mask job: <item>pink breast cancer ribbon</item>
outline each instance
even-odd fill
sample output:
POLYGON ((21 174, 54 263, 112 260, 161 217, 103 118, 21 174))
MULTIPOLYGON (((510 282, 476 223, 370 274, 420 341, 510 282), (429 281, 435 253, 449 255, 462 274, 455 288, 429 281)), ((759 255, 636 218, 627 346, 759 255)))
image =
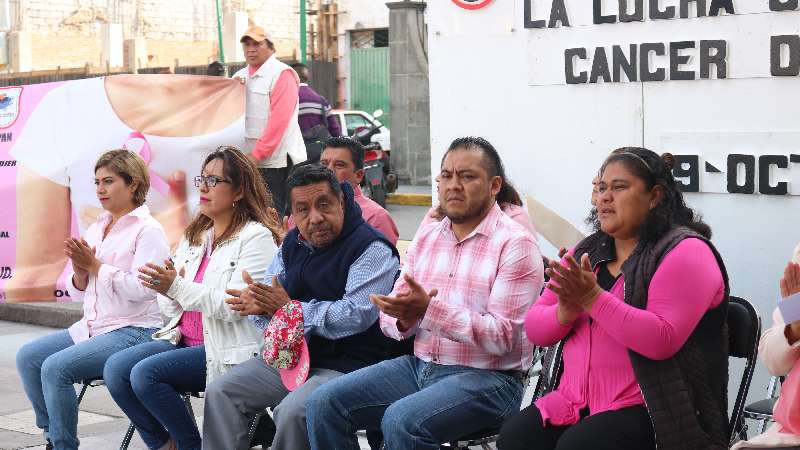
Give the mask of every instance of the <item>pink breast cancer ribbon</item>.
POLYGON ((138 139, 142 141, 142 145, 138 153, 139 155, 148 167, 151 180, 151 186, 162 195, 166 197, 170 191, 170 187, 168 183, 151 169, 149 167, 152 157, 151 147, 145 136, 140 131, 132 131, 128 136, 123 144, 123 148, 130 151, 133 151, 126 146, 132 140, 138 139))

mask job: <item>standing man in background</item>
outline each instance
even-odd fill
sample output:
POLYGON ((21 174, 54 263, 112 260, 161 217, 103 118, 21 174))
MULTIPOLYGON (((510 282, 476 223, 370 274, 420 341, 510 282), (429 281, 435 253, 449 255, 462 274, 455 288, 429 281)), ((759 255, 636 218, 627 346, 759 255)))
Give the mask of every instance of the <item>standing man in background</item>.
POLYGON ((248 65, 234 74, 235 78, 246 84, 247 92, 245 123, 246 151, 257 166, 272 195, 275 209, 283 217, 286 205, 286 182, 291 166, 306 160, 305 147, 298 122, 299 102, 299 78, 292 68, 276 59, 274 44, 264 29, 255 25, 246 31, 240 40, 248 65))
POLYGON ((299 124, 306 147, 308 160, 314 162, 319 160, 325 142, 332 137, 342 136, 341 127, 336 117, 331 114, 331 107, 326 98, 318 93, 308 84, 310 79, 309 69, 305 64, 297 63, 291 66, 298 75, 300 81, 299 94, 299 124))

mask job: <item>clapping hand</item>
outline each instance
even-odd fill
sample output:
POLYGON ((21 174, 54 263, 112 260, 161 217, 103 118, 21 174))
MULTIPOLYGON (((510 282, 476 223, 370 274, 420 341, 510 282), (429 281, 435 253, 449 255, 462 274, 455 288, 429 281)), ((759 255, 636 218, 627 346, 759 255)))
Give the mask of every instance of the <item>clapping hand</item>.
POLYGON ((800 292, 800 264, 792 262, 789 262, 786 267, 783 276, 780 281, 781 296, 785 298, 797 293, 800 292))
MULTIPOLYGON (((166 296, 175 279, 178 275, 173 263, 169 258, 164 263, 164 267, 152 263, 148 263, 139 269, 140 273, 138 277, 144 286, 153 290, 162 295, 166 296)), ((185 269, 181 269, 181 275, 182 277, 185 269)))
MULTIPOLYGON (((789 262, 785 268, 783 276, 780 281, 780 288, 782 300, 796 293, 800 292, 800 264, 789 262)), ((795 322, 787 325, 786 326, 784 333, 789 343, 792 344, 800 339, 800 322, 795 322)))
POLYGON ((83 279, 87 278, 89 273, 97 275, 101 264, 95 255, 96 248, 91 246, 83 239, 70 238, 65 241, 64 253, 69 257, 72 262, 74 271, 76 275, 83 279))
POLYGON ((229 289, 225 292, 233 297, 225 300, 232 310, 238 312, 241 316, 254 315, 274 315, 275 312, 291 300, 286 292, 276 277, 273 277, 273 281, 272 286, 261 283, 255 282, 247 271, 242 271, 243 281, 247 283, 247 287, 242 290, 229 289))
POLYGON ((370 300, 375 304, 378 309, 388 315, 397 319, 398 329, 404 331, 410 328, 424 316, 430 302, 432 298, 438 294, 438 290, 435 288, 428 292, 408 274, 404 274, 404 279, 408 285, 409 289, 408 293, 401 293, 394 297, 390 296, 374 294, 370 296, 370 300))
POLYGON ((580 266, 571 254, 566 256, 566 266, 556 261, 551 261, 547 273, 551 280, 547 287, 559 296, 559 305, 562 301, 568 304, 564 306, 574 312, 579 308, 588 312, 602 291, 597 282, 596 276, 593 271, 587 254, 583 254, 580 266))

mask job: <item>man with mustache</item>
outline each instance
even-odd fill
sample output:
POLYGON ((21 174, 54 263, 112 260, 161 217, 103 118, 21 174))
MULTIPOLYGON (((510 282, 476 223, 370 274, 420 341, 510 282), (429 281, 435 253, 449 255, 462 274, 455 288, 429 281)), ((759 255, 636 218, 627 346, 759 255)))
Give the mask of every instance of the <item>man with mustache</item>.
POLYGON ((370 297, 380 310, 380 328, 388 336, 400 341, 415 335, 414 354, 401 356, 343 376, 319 388, 307 403, 308 430, 312 448, 316 450, 355 450, 359 448, 354 430, 381 428, 385 450, 439 449, 441 443, 449 442, 483 429, 500 426, 504 419, 518 411, 523 394, 525 372, 531 366, 533 345, 527 340, 523 326, 525 314, 538 296, 542 286, 543 266, 537 243, 529 231, 502 212, 496 200, 503 197, 505 173, 497 150, 483 138, 465 137, 454 140, 442 159, 438 193, 445 215, 442 221, 429 223, 417 235, 407 251, 402 273, 390 295, 375 294, 370 297))
POLYGON ((310 358, 310 369, 307 380, 291 392, 283 383, 279 371, 269 365, 259 356, 237 366, 207 388, 203 446, 210 449, 249 448, 247 427, 251 417, 264 408, 274 407, 273 420, 277 429, 271 450, 309 450, 305 413, 305 401, 317 387, 344 374, 370 365, 387 358, 391 343, 381 332, 378 321, 378 309, 368 300, 371 293, 389 294, 400 264, 397 250, 386 237, 364 221, 349 182, 339 182, 332 171, 318 163, 296 167, 288 179, 289 207, 297 226, 288 232, 262 283, 250 283, 243 292, 229 291, 235 297, 228 300, 230 307, 243 315, 250 315, 256 326, 264 330, 274 313, 292 300, 302 304, 303 328, 310 358))

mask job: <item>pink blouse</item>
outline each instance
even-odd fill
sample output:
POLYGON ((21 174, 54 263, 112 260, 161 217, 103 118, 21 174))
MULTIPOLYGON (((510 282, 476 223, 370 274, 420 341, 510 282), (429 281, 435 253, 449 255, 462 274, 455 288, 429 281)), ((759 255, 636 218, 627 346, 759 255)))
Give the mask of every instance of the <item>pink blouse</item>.
MULTIPOLYGON (((202 316, 202 312, 198 311, 184 311, 178 325, 182 338, 184 344, 190 347, 204 344, 202 316)), ((211 258, 208 254, 204 254, 193 281, 196 283, 202 283, 205 271, 211 258)))
POLYGON ((138 279, 138 268, 150 262, 162 265, 169 254, 169 247, 162 227, 150 214, 147 205, 142 205, 119 219, 104 239, 102 234, 112 218, 110 213, 104 211, 95 223, 88 228, 84 236, 89 246, 96 247, 96 256, 102 264, 97 277, 90 273, 87 288, 83 292, 74 286, 72 272, 67 279, 67 288, 70 295, 75 301, 83 301, 84 317, 69 328, 70 335, 76 344, 94 336, 128 326, 155 328, 163 325, 155 292, 143 286, 138 279))
POLYGON ((647 309, 643 310, 624 303, 624 276, 619 277, 610 292, 603 291, 589 313, 584 312, 571 326, 562 326, 557 319, 557 295, 547 288, 526 317, 525 328, 529 338, 535 345, 550 346, 572 333, 565 345, 563 353, 564 369, 558 388, 535 402, 545 425, 563 426, 577 423, 580 419, 580 411, 588 407, 589 415, 645 404, 629 358, 628 349, 651 359, 660 360, 670 358, 682 347, 705 313, 723 302, 725 287, 721 272, 711 249, 702 240, 690 238, 683 241, 665 256, 653 277, 649 287, 647 309))

